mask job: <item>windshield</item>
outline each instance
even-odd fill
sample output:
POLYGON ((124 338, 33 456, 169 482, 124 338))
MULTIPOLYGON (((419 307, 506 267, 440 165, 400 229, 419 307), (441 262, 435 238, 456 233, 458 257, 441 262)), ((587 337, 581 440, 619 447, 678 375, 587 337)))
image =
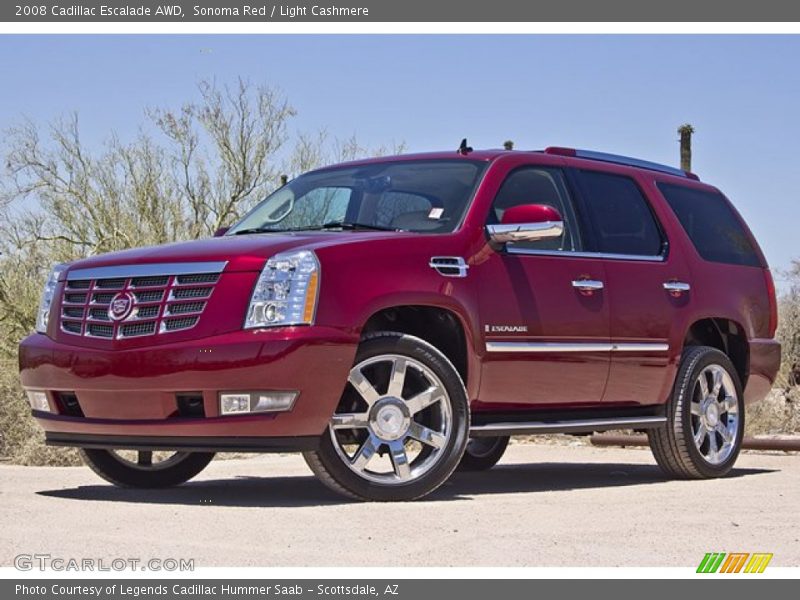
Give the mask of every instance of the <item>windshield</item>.
POLYGON ((485 166, 481 161, 455 160, 400 161, 376 163, 354 167, 333 168, 301 176, 279 189, 261 202, 237 224, 229 230, 228 235, 263 232, 326 229, 366 229, 441 233, 452 232, 461 221, 485 166))

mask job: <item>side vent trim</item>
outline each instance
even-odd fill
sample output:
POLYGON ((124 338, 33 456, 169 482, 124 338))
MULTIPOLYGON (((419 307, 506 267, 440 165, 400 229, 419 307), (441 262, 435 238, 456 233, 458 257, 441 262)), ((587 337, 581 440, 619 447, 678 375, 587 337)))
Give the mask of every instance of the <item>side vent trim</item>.
POLYGON ((452 277, 463 278, 467 276, 469 267, 464 258, 460 257, 435 256, 430 258, 429 266, 435 270, 441 275, 447 277, 452 277))

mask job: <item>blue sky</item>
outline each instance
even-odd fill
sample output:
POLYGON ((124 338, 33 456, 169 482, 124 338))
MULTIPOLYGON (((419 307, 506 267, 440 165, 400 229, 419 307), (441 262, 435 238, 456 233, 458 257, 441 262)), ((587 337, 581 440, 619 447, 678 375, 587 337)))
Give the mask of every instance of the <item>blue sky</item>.
POLYGON ((53 36, 0 36, 0 130, 12 125, 25 115, 42 124, 72 110, 79 112, 87 141, 99 144, 113 129, 124 138, 134 134, 149 106, 176 106, 196 96, 196 82, 203 77, 231 83, 239 76, 281 87, 298 111, 293 127, 304 132, 324 128, 337 137, 356 135, 362 144, 377 145, 404 140, 411 151, 455 148, 464 135, 474 147, 497 147, 509 137, 523 150, 559 145, 609 151, 672 164, 678 162, 677 125, 689 121, 695 126, 694 169, 702 179, 721 187, 732 199, 750 224, 773 267, 781 270, 800 254, 800 169, 796 152, 800 129, 800 36, 460 36, 274 36, 53 36))

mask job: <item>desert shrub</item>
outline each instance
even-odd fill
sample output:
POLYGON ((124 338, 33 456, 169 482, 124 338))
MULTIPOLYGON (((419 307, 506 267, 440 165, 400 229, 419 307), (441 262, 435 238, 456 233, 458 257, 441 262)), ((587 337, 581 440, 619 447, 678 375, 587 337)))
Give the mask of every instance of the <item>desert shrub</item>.
POLYGON ((780 388, 774 388, 763 401, 747 406, 745 435, 757 435, 792 434, 800 432, 800 389, 796 388, 788 391, 780 388))
POLYGON ((749 435, 768 434, 787 434, 800 432, 800 379, 797 374, 800 367, 800 262, 794 261, 792 267, 788 272, 781 274, 787 285, 779 296, 779 324, 776 336, 782 346, 782 356, 781 367, 774 388, 764 401, 748 407, 746 431, 749 435))
POLYGON ((44 125, 25 120, 5 132, 0 142, 4 168, 0 176, 0 434, 0 457, 26 464, 74 464, 75 451, 44 447, 41 430, 33 421, 17 376, 17 344, 33 330, 42 284, 52 265, 104 252, 208 236, 221 226, 231 224, 256 202, 281 185, 286 178, 326 163, 402 151, 402 144, 369 149, 362 146, 353 137, 340 142, 323 132, 313 135, 298 133, 290 135, 289 125, 296 112, 279 90, 239 80, 234 86, 221 86, 202 81, 198 87, 198 99, 175 109, 150 109, 135 139, 125 142, 112 133, 103 144, 90 146, 83 141, 77 113, 44 125))

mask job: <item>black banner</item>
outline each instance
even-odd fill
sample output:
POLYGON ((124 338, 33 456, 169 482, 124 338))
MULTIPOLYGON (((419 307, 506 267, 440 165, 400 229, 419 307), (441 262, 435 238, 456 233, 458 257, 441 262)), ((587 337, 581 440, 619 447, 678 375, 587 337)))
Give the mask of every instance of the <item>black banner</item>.
POLYGON ((175 0, 160 2, 133 0, 127 3, 112 0, 19 1, 0 5, 0 22, 248 22, 252 23, 279 22, 775 22, 800 21, 800 3, 783 0, 763 0, 757 3, 747 3, 735 0, 671 0, 667 2, 644 2, 640 0, 573 0, 569 2, 556 2, 541 0, 495 0, 488 2, 473 0, 317 0, 286 3, 270 3, 257 0, 239 2, 227 0, 175 0))
POLYGON ((0 597, 9 600, 258 600, 278 598, 308 599, 325 598, 329 600, 375 598, 386 600, 417 600, 429 598, 457 598, 463 600, 494 598, 508 599, 598 597, 609 595, 621 600, 646 597, 650 600, 670 600, 700 596, 737 598, 777 595, 782 593, 793 594, 788 585, 793 582, 774 579, 752 579, 699 576, 694 579, 656 581, 652 580, 463 580, 390 580, 382 579, 346 580, 227 580, 223 579, 199 580, 89 580, 67 579, 5 580, 0 583, 0 597))

